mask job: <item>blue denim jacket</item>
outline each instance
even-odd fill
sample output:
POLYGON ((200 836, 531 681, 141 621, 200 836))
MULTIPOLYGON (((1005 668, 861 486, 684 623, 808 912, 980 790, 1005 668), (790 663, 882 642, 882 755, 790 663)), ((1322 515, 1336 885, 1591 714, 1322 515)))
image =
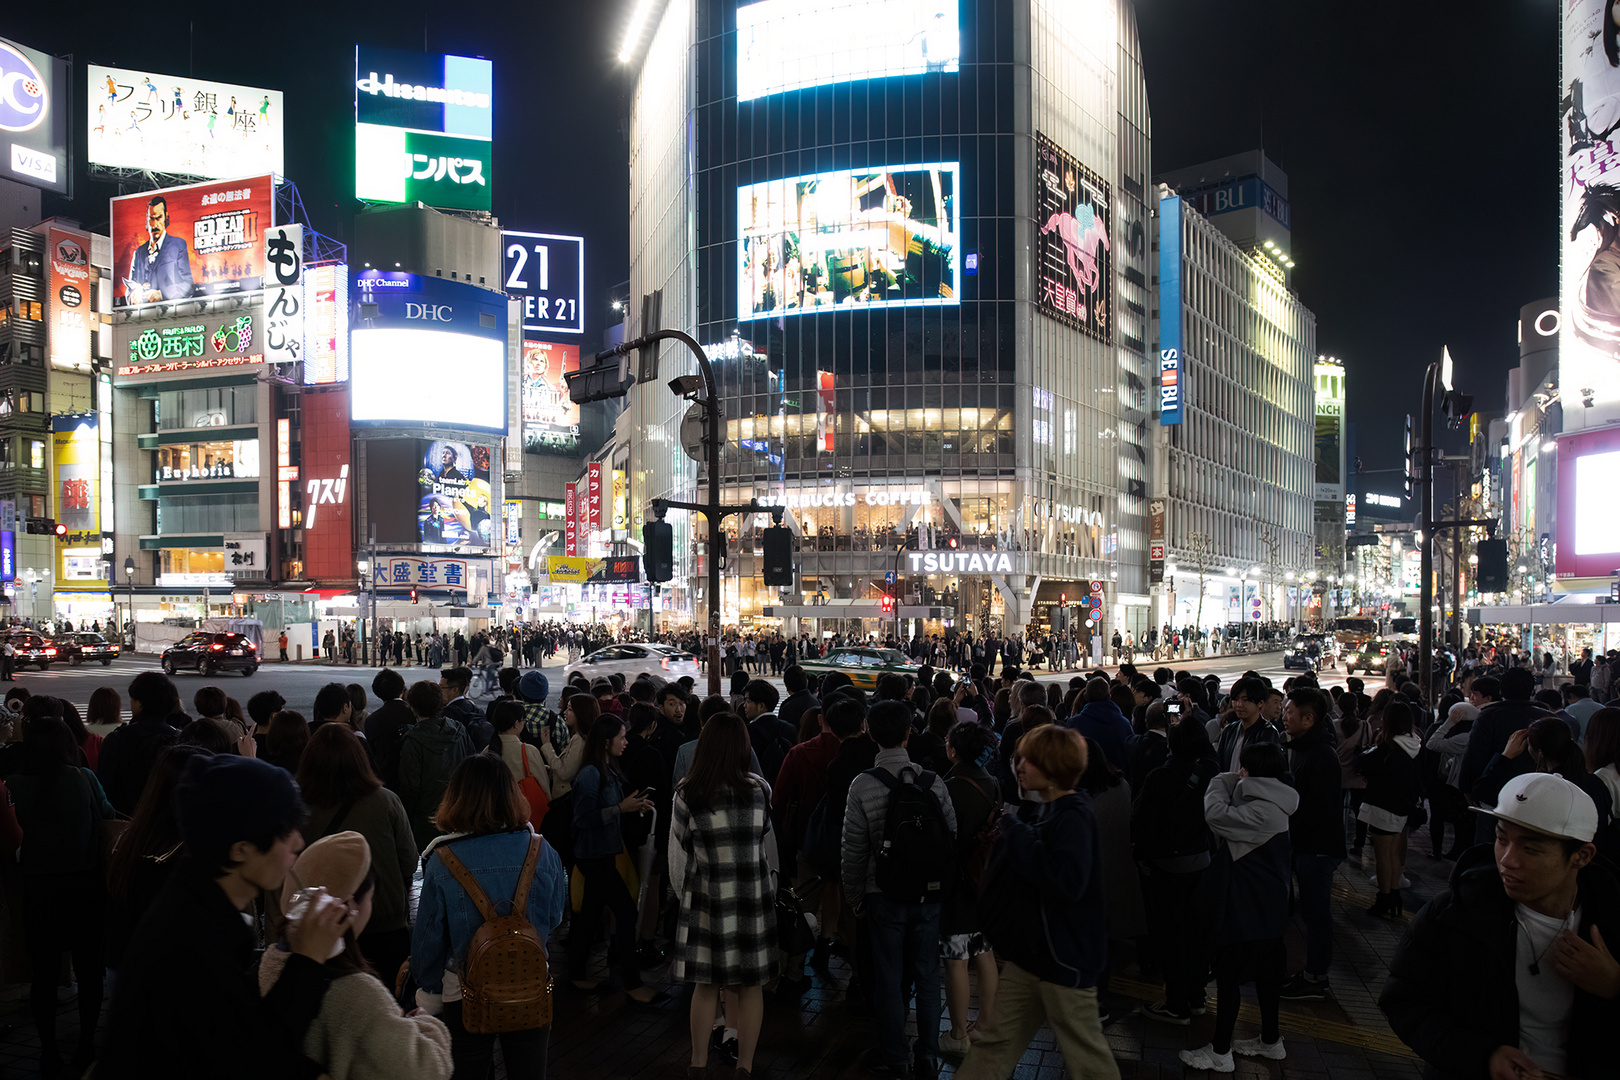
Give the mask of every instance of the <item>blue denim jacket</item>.
MULTIPOLYGON (((425 859, 417 917, 412 933, 411 972, 420 987, 431 994, 442 994, 446 969, 460 972, 473 936, 483 921, 474 902, 441 859, 430 851, 425 859)), ((436 845, 450 848, 466 866, 500 912, 510 904, 529 845, 530 831, 527 827, 510 832, 466 837, 436 845)), ((529 894, 528 918, 545 940, 561 921, 568 886, 559 857, 549 844, 543 842, 529 894)))
POLYGON ((624 796, 619 778, 610 770, 605 778, 597 766, 587 765, 578 772, 573 784, 574 855, 576 859, 592 859, 615 855, 624 849, 619 806, 624 796))

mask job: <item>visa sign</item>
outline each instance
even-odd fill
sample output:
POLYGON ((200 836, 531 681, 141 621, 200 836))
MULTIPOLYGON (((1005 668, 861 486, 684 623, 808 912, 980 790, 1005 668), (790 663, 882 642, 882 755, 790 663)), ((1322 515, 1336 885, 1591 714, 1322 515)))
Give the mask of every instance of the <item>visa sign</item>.
POLYGON ((1181 240, 1182 228, 1182 199, 1178 196, 1170 196, 1160 200, 1160 357, 1159 361, 1160 425, 1178 425, 1182 422, 1184 402, 1182 320, 1181 240))
POLYGON ((67 92, 69 74, 67 61, 0 37, 0 175, 69 196, 71 176, 66 112, 61 106, 67 92))

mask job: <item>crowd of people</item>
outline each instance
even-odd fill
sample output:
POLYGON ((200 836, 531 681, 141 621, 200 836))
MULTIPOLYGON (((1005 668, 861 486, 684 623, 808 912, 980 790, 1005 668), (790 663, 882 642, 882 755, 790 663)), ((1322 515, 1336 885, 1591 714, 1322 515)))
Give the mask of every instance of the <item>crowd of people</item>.
POLYGON ((1004 1080, 1041 1027, 1051 1029, 1073 1077, 1119 1075, 1104 1030, 1127 1010, 1109 983, 1129 964, 1164 988, 1141 1016, 1179 1027, 1214 1009, 1213 1038, 1180 1054, 1189 1068, 1231 1073, 1235 1055, 1284 1060, 1279 1002, 1326 1000, 1334 947, 1334 873, 1370 848, 1378 895, 1365 917, 1405 920, 1407 841, 1427 818, 1434 857, 1456 860, 1450 886, 1412 919, 1379 1001, 1395 1031, 1442 1076, 1602 1076, 1609 1067, 1603 1031, 1620 1003, 1620 970, 1601 927, 1620 937, 1614 809, 1620 790, 1620 712, 1591 687, 1614 655, 1573 666, 1585 681, 1539 692, 1533 671, 1475 663, 1435 705, 1393 669, 1371 695, 1360 678, 1325 693, 1308 672, 1277 686, 1252 671, 1233 682, 1129 664, 1043 686, 1017 666, 883 675, 869 694, 835 671, 814 682, 796 663, 783 668, 785 691, 741 669, 726 696, 698 697, 689 679, 573 677, 555 697, 543 672, 503 666, 489 701, 474 701, 465 665, 413 683, 387 667, 366 687, 333 683, 319 690, 308 720, 268 690, 240 705, 212 684, 184 704, 167 676, 143 671, 120 693, 102 685, 83 714, 68 700, 10 690, 0 751, 0 846, 16 863, 4 880, 7 917, 21 922, 45 1076, 163 1077, 199 1075, 487 1078, 497 1046, 508 1077, 545 1076, 554 994, 621 995, 634 1007, 667 1008, 670 998, 644 981, 657 968, 690 987, 691 1076, 723 1063, 745 1080, 754 1072, 767 987, 796 994, 836 956, 848 964, 847 1006, 872 1024, 871 1073, 930 1080, 945 1055, 971 1080, 1004 1080), (56 988, 65 955, 78 981, 79 1041, 70 1053, 59 1039, 56 988), (1239 1033, 1242 985, 1257 992, 1258 1030, 1239 1033), (1296 918, 1306 947, 1292 972, 1284 938, 1296 918), (114 988, 98 1042, 107 972, 114 988))

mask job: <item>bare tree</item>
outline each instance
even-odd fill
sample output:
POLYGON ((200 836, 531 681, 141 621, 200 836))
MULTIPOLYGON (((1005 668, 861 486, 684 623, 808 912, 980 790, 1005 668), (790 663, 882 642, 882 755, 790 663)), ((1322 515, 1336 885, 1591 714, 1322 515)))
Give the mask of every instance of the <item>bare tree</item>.
POLYGON ((1205 589, 1205 581, 1209 562, 1213 557, 1214 545, 1212 535, 1199 531, 1191 531, 1188 536, 1188 550, 1196 561, 1198 573, 1199 594, 1193 631, 1195 635, 1201 632, 1202 626, 1201 615, 1205 589))

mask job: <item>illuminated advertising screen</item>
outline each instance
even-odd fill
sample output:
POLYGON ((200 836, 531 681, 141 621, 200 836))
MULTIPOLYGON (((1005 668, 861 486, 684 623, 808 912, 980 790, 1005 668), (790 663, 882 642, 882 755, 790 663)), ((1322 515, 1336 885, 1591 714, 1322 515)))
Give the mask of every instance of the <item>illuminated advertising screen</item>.
POLYGON ((262 173, 284 174, 283 99, 280 91, 135 70, 88 65, 88 162, 93 166, 136 169, 210 179, 221 179, 262 173))
POLYGON ((405 282, 363 271, 353 282, 350 321, 351 422, 358 426, 424 427, 506 434, 507 426, 506 298, 502 294, 439 278, 413 276, 405 282))
POLYGON ((51 325, 49 337, 50 360, 53 367, 89 373, 91 365, 91 322, 99 321, 93 312, 90 282, 90 237, 52 227, 48 230, 49 286, 47 304, 51 325))
POLYGON ((504 259, 504 290, 521 303, 523 328, 526 332, 557 333, 583 333, 585 328, 582 295, 584 276, 584 243, 582 238, 534 233, 503 231, 504 259))
POLYGON ((72 163, 69 140, 70 67, 67 61, 0 37, 0 156, 0 176, 64 195, 71 195, 72 163))
POLYGON ((1611 418, 1614 410, 1600 408, 1620 398, 1620 235, 1620 139, 1614 134, 1620 126, 1620 27, 1611 16, 1613 5, 1606 0, 1570 0, 1562 5, 1562 104, 1560 118, 1562 197, 1561 335, 1559 342, 1559 380, 1564 396, 1566 426, 1585 425, 1611 418))
POLYGON ((111 203, 113 303, 116 308, 132 308, 202 296, 261 291, 265 275, 264 235, 274 220, 273 176, 263 175, 228 181, 217 181, 112 198, 111 203))
POLYGON ((67 528, 66 534, 55 538, 59 577, 61 582, 102 580, 106 576, 101 554, 99 470, 100 454, 97 417, 93 413, 56 416, 52 420, 56 500, 53 510, 56 521, 67 528))
POLYGON ((360 46, 355 51, 356 197, 366 201, 399 203, 419 201, 433 207, 488 211, 491 205, 492 140, 492 62, 482 59, 360 46))
POLYGON ((763 0, 737 7, 738 100, 743 101, 785 91, 857 80, 958 71, 961 58, 959 0, 763 0))
POLYGON ((958 163, 937 163, 876 170, 849 170, 761 182, 739 188, 739 319, 748 319, 800 314, 841 307, 935 306, 957 304, 960 291, 957 194, 960 180, 958 163))
POLYGON ((1110 191, 1108 183, 1038 132, 1036 170, 1036 291, 1039 310, 1104 343, 1111 341, 1109 300, 1111 279, 1110 242, 1110 191))
POLYGON ((343 264, 325 264, 306 269, 302 283, 304 299, 304 384, 317 385, 345 382, 349 379, 349 339, 348 334, 349 294, 349 268, 343 264))
POLYGON ((492 538, 490 470, 490 447, 443 440, 425 443, 419 479, 420 498, 418 512, 420 541, 424 544, 467 545, 488 548, 492 538))
POLYGON ((524 340, 520 379, 521 411, 523 444, 525 452, 548 452, 573 453, 578 449, 580 410, 570 399, 563 375, 579 370, 579 349, 578 345, 524 340))
POLYGON ((1612 426, 1593 431, 1562 435, 1557 438, 1555 568, 1558 577, 1608 578, 1610 572, 1620 567, 1620 502, 1612 498, 1612 470, 1620 466, 1620 429, 1612 426))

